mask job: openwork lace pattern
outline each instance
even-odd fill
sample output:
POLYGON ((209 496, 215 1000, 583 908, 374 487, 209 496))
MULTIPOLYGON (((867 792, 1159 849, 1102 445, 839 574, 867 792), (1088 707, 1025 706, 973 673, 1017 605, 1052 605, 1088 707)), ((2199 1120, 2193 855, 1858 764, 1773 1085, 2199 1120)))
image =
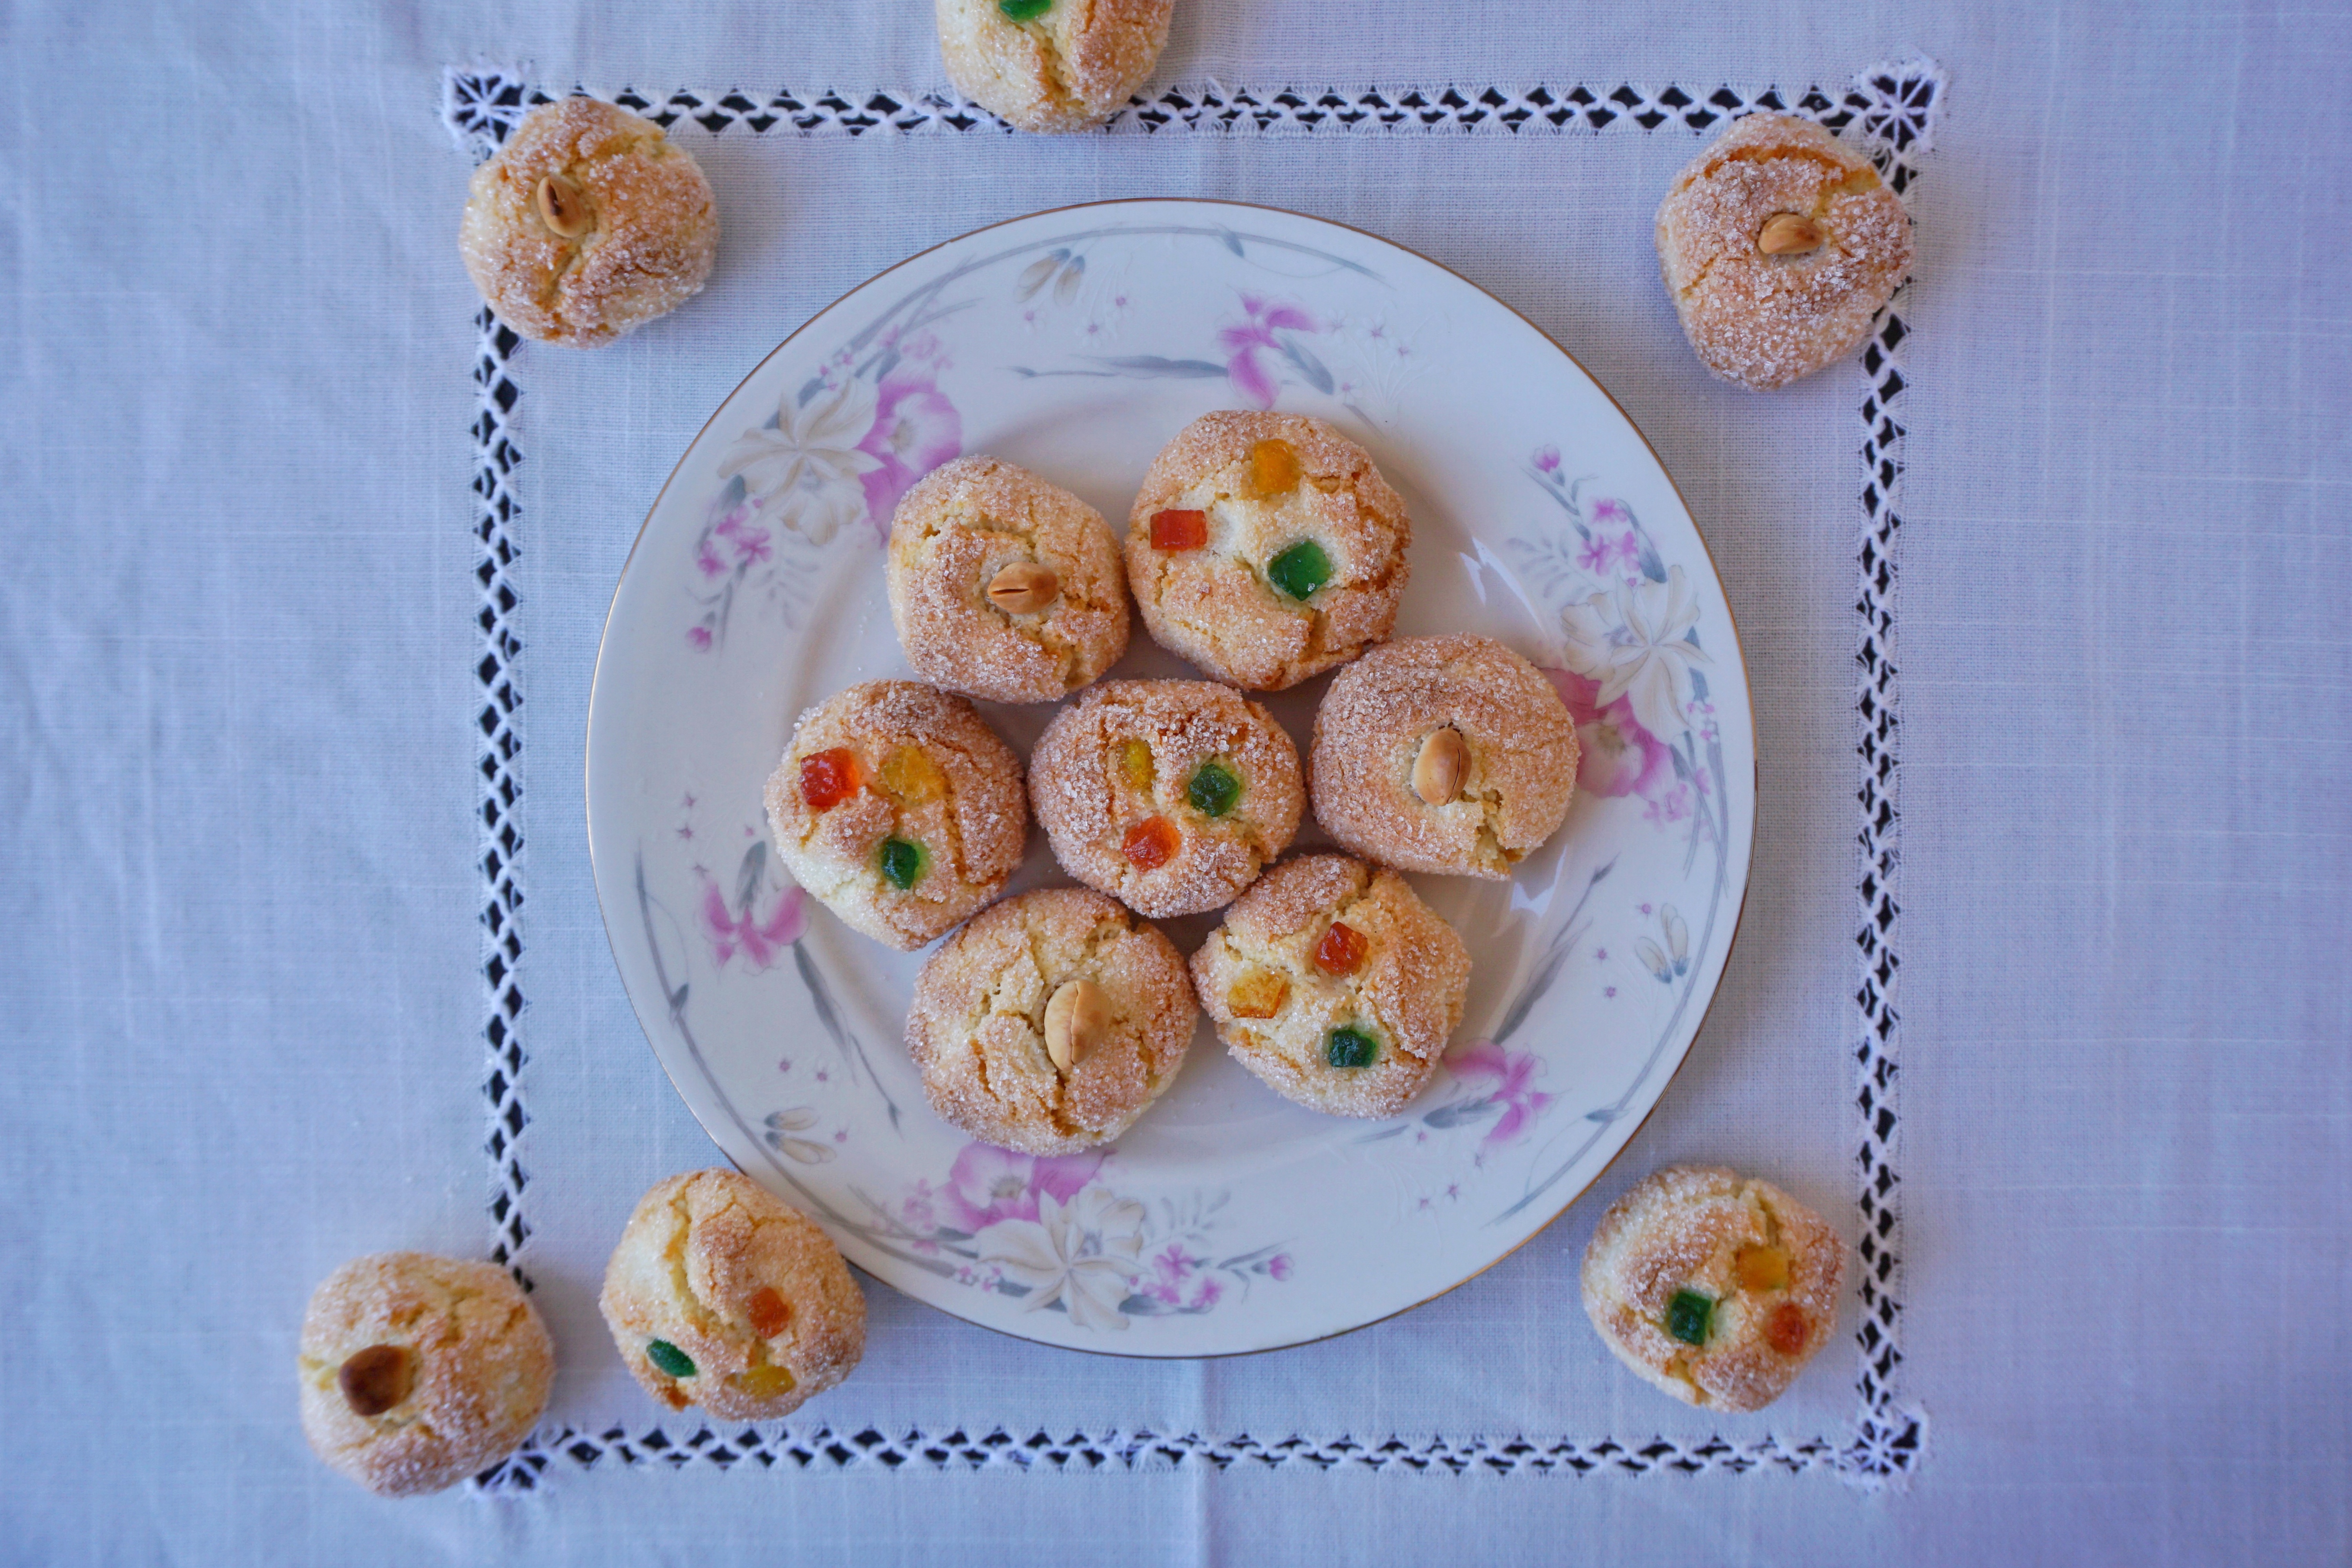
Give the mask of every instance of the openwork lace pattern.
MULTIPOLYGON (((819 1470, 889 1469, 1149 1470, 1247 1466, 1435 1473, 1591 1475, 1826 1470, 1866 1489, 1903 1484, 1924 1454, 1926 1417, 1899 1398, 1901 1289, 1896 1039, 1899 723, 1895 615, 1906 393, 1908 287, 1889 304, 1863 355, 1856 713, 1860 776, 1856 1177, 1862 1226, 1859 1413, 1849 1435, 1811 1439, 1580 1441, 1528 1436, 1404 1439, 1073 1430, 838 1431, 829 1426, 547 1428, 476 1480, 485 1490, 534 1490, 560 1460, 583 1471, 604 1466, 819 1470)), ((1131 100, 1104 134, 1322 135, 1696 133, 1755 110, 1805 114, 1866 151, 1896 193, 1911 195, 1945 89, 1933 63, 1916 60, 1870 69, 1844 90, 1570 85, 1336 90, 1232 89, 1216 83, 1131 100)), ((476 483, 481 633, 485 1028, 495 1258, 527 1285, 520 1139, 528 1122, 520 1088, 522 864, 516 503, 508 481, 521 458, 509 436, 518 338, 487 309, 478 315, 476 483)), ((1001 121, 949 91, 675 91, 657 100, 625 89, 608 96, 667 128, 688 120, 714 135, 1011 134, 1001 121)), ((491 155, 529 110, 554 98, 522 71, 479 68, 446 72, 442 116, 455 140, 478 161, 491 155)))

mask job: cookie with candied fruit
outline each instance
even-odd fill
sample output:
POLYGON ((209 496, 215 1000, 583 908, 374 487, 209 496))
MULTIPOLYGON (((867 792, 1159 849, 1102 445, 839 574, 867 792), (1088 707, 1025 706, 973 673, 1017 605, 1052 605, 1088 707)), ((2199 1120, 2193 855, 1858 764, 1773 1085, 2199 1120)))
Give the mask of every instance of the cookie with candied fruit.
POLYGON ((1150 75, 1166 41, 1174 0, 936 0, 936 24, 950 81, 967 98, 1023 131, 1067 133, 1097 126, 1124 107, 1150 75))
POLYGON ((625 1364, 648 1394, 675 1410, 695 1405, 726 1420, 761 1420, 782 1416, 845 1380, 863 1356, 866 1316, 864 1297, 835 1244, 816 1224, 736 1170, 710 1169, 670 1177, 649 1189, 634 1211, 609 1260, 598 1304, 625 1364))
POLYGON ((1692 347, 1708 371, 1751 389, 1774 389, 1849 355, 1868 337, 1876 316, 1911 269, 1913 243, 1909 215, 1870 163, 1816 123, 1790 116, 1759 112, 1736 121, 1679 174, 1656 214, 1655 237, 1663 278, 1692 347))
POLYGON ((1337 674, 1318 707, 1312 741, 1310 771, 1315 817, 1344 847, 1408 871, 1502 879, 1562 825, 1573 795, 1580 752, 1572 719, 1552 684, 1524 657, 1489 637, 1464 635, 1402 639, 1375 648, 1337 674))
POLYGON ((1100 514, 1076 496, 1022 468, 988 457, 963 457, 933 470, 906 494, 893 517, 885 563, 888 600, 900 643, 919 676, 941 687, 1010 704, 1054 701, 1087 686, 1115 663, 1127 648, 1129 623, 1125 580, 1117 541, 1100 514))
POLYGON ((912 681, 871 681, 851 687, 803 714, 764 794, 772 839, 795 881, 852 928, 900 950, 912 951, 945 932, 1001 892, 1026 848, 1027 816, 1021 763, 965 697, 912 681))
POLYGON ((1212 910, 1232 900, 1289 844, 1305 803, 1296 746, 1263 706, 1222 685, 1204 681, 1131 680, 1099 683, 1053 719, 1032 753, 1030 784, 1034 809, 1062 868, 1077 881, 1119 899, 1146 917, 1161 918, 1212 910))
POLYGON ((702 288, 714 265, 719 225, 710 187, 692 157, 653 121, 593 98, 572 97, 536 108, 511 132, 499 152, 475 172, 461 226, 459 248, 467 271, 499 318, 524 337, 581 347, 602 345, 683 304, 702 288))
POLYGON ((1236 903, 1191 962, 1196 991, 1234 1058, 1286 1099, 1326 1114, 1367 1118, 1391 1116, 1412 1100, 1431 1079, 1463 1015, 1471 964, 1462 939, 1393 871, 1341 854, 1305 854, 1274 867, 1236 903))
POLYGON ((1846 1250, 1843 1241, 1819 1215, 1769 1182, 1743 1178, 1727 1168, 1677 1165, 1659 1170, 1629 1190, 1602 1215, 1582 1258, 1580 1289, 1587 1313, 1605 1344, 1636 1374, 1681 1401, 1707 1409, 1760 1410, 1782 1394, 1833 1331, 1842 1295, 1846 1250))
POLYGON ((301 1424, 311 1447, 328 1465, 381 1496, 404 1497, 444 1489, 501 1459, 527 1436, 544 1409, 555 1368, 551 1342, 537 1312, 511 1277, 495 1266, 409 1251, 356 1258, 319 1285, 303 1320, 299 1358, 301 1424))
POLYGON ((1161 646, 1210 673, 1247 689, 1281 689, 1355 657, 1390 635, 1406 580, 1411 529, 1403 500, 1381 476, 1368 451, 1324 421, 1298 415, 1231 411, 1205 414, 1179 433, 1153 461, 1130 514, 1125 551, 1129 582, 1150 635, 1161 646))
POLYGON ((931 1104, 942 1118, 982 1142, 1037 1155, 1068 1154, 1108 1142, 1126 1131, 1174 1080, 1199 1015, 1183 960, 1164 935, 1104 894, 1084 889, 1038 889, 1000 900, 963 925, 924 963, 908 1013, 905 1041, 931 1104))

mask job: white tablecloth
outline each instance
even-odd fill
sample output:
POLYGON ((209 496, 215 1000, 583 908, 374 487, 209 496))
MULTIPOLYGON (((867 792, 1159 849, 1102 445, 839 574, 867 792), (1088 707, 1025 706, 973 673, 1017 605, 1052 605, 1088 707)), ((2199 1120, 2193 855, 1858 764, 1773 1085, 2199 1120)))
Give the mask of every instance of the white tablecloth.
MULTIPOLYGON (((1841 85, 1857 67, 1925 51, 1952 82, 1919 196, 1899 542, 1902 1361, 1896 1383, 1932 1436, 1904 1491, 1878 1495, 1772 1464, 1643 1474, 1112 1463, 1088 1471, 551 1460, 541 1486, 383 1504, 317 1466, 292 1420, 291 1336, 310 1284, 345 1255, 402 1245, 479 1256, 489 1246, 484 1129, 471 296, 451 243, 467 169, 436 117, 444 66, 527 61, 551 86, 916 90, 939 85, 927 8, 663 16, 538 1, 514 12, 20 6, 8 24, 6 504, 17 566, 0 584, 9 888, 1 949, 16 1071, 0 1099, 0 1160, 22 1216, 0 1233, 0 1400, 19 1439, 0 1487, 0 1534, 24 1560, 644 1560, 741 1545, 859 1559, 1558 1560, 1571 1542, 1607 1560, 2342 1557, 2348 1542, 2341 1380, 2352 1100, 2347 984, 2352 585, 2344 184, 2332 168, 2352 26, 2343 10, 2138 16, 2010 7, 1965 22, 1899 7, 1743 7, 1669 22, 1590 7, 1501 16, 1397 5, 1346 27, 1303 5, 1189 5, 1159 79, 1255 88, 1841 85)), ((643 1050, 578 888, 578 705, 611 577, 668 464, 738 375, 813 309, 906 252, 998 216, 1107 195, 1196 194, 1268 201, 1357 221, 1457 267, 1562 338, 1659 445, 1723 563, 1767 734, 1759 880, 1720 1005, 1658 1113, 1596 1194, 1496 1275, 1372 1334, 1225 1367, 1139 1368, 1011 1346, 875 1289, 877 1341, 845 1425, 1046 1422, 1238 1436, 1660 1434, 1696 1444, 1706 1432, 1606 1363, 1560 1300, 1597 1200, 1670 1158, 1765 1166, 1852 1216, 1854 858, 1853 710, 1859 370, 1758 400, 1706 382, 1657 297, 1642 217, 1694 134, 1432 140, 1100 139, 1049 145, 841 135, 774 144, 690 132, 733 221, 719 278, 689 310, 600 356, 518 355, 526 731, 529 1153, 525 1258, 567 1353, 556 1415, 653 1426, 593 1338, 591 1215, 713 1152, 643 1050), (1004 169, 950 209, 910 200, 963 152, 1004 169)), ((1856 1350, 1838 1344, 1781 1407, 1792 1434, 1852 1418, 1856 1350)))

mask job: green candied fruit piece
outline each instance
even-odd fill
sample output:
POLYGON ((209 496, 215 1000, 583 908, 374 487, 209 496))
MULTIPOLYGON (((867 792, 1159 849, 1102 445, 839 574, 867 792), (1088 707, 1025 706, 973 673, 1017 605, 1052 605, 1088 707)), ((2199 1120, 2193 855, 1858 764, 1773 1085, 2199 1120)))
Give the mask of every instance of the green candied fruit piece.
POLYGON ((1043 15, 1051 8, 1054 0, 998 0, 998 9, 1007 19, 1017 23, 1030 21, 1043 15))
POLYGON ((910 889, 921 877, 925 868, 925 857, 920 845, 894 837, 886 840, 881 847, 880 868, 884 879, 901 890, 910 889))
POLYGON ((1241 781, 1231 768, 1216 761, 1203 763, 1192 775, 1187 785, 1187 798, 1194 809, 1213 818, 1224 816, 1234 807, 1242 790, 1241 781))
POLYGON ((646 1358, 657 1370, 673 1378, 683 1379, 696 1376, 697 1367, 692 1359, 669 1342, 656 1338, 649 1341, 646 1346, 646 1358))
POLYGON ((1340 1068, 1360 1068, 1370 1066, 1378 1056, 1378 1044, 1372 1036, 1355 1028, 1342 1027, 1332 1031, 1328 1038, 1326 1055, 1328 1065, 1340 1068))
POLYGON ((1710 1334, 1712 1312, 1716 1304, 1713 1300, 1698 1292, 1685 1289, 1676 1292, 1668 1304, 1665 1325, 1667 1331, 1674 1339, 1693 1346, 1704 1345, 1710 1334))
POLYGON ((1315 541, 1307 540, 1292 544, 1275 555, 1267 564, 1266 577, 1276 589, 1294 599, 1304 602, 1328 582, 1334 570, 1327 552, 1315 541))

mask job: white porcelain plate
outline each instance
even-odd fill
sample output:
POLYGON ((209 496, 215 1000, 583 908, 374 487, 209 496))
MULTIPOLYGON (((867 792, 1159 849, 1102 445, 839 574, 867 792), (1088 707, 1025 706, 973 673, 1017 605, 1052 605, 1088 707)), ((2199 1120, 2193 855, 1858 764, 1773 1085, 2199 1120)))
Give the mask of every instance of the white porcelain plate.
MULTIPOLYGON (((1566 1207, 1629 1138, 1681 1061, 1718 982, 1746 890, 1755 816, 1754 738, 1744 669, 1721 587, 1686 509, 1643 437, 1580 367, 1515 311, 1437 265, 1368 235, 1273 209, 1144 200, 1045 212, 962 237, 888 269, 817 316, 769 356, 718 411, 661 492, 617 588, 598 663, 589 729, 587 796, 597 889, 622 976, 656 1054, 691 1110, 734 1163, 823 1222, 856 1264, 906 1293, 979 1324, 1055 1345, 1157 1357, 1250 1352, 1334 1335, 1427 1300, 1494 1264, 1566 1207), (972 1143, 931 1113, 900 1039, 919 963, 855 934, 790 884, 766 842, 761 794, 798 712, 856 680, 908 674, 887 611, 880 544, 896 500, 923 471, 961 452, 1021 463, 1086 498, 1119 529, 1156 450, 1193 416, 1225 407, 1276 407, 1328 418, 1366 446, 1409 504, 1414 534, 1398 635, 1476 631, 1507 641, 1549 671, 1580 722, 1582 783, 1566 827, 1505 882, 1416 877, 1419 891, 1466 938, 1475 965, 1465 1023, 1441 1072, 1405 1113, 1378 1123, 1323 1118, 1280 1099, 1231 1060, 1204 1025, 1173 1088, 1115 1145, 1087 1156, 1041 1161, 972 1143)), ((982 706, 991 722, 1024 755, 1054 710, 982 706)), ((1268 701, 1304 747, 1322 679, 1268 701)), ((1147 641, 1139 623, 1120 675, 1195 674, 1147 641)), ((1064 879, 1036 832, 1018 888, 1064 879)), ((1213 924, 1202 917, 1163 928, 1188 952, 1213 924)))

